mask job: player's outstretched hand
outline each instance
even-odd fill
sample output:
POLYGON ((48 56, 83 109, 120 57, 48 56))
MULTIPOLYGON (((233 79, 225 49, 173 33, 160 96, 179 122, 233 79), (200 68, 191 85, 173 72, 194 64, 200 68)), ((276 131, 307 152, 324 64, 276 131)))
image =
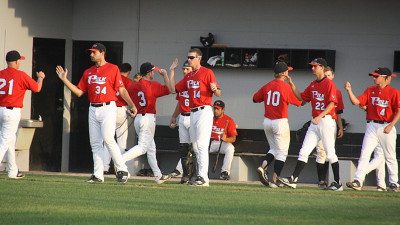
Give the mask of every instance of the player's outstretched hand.
POLYGON ((170 70, 174 70, 178 65, 179 62, 177 58, 175 58, 170 67, 170 70))
POLYGON ((167 73, 165 69, 161 69, 158 71, 160 75, 165 76, 167 75, 167 73))
POLYGON ((346 91, 350 91, 351 90, 351 86, 350 82, 347 81, 344 86, 344 87, 346 91))
POLYGON ((67 79, 68 70, 66 68, 64 72, 64 70, 61 66, 57 66, 56 68, 56 72, 61 80, 67 79))
POLYGON ((36 76, 39 78, 44 79, 45 77, 45 73, 42 71, 38 71, 40 72, 36 72, 36 76))

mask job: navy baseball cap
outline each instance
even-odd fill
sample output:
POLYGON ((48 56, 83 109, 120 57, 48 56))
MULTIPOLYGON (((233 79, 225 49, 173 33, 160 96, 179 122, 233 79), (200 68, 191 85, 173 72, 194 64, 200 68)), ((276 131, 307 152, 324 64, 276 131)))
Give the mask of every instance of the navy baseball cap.
POLYGON ((89 51, 93 51, 106 52, 106 48, 103 44, 99 43, 94 43, 96 44, 93 44, 91 48, 87 49, 89 51))
POLYGON ((157 67, 154 66, 154 65, 149 62, 147 62, 143 63, 140 67, 140 74, 145 75, 150 72, 153 71, 157 71, 161 68, 157 67))
POLYGON ((186 60, 183 64, 182 68, 189 67, 190 67, 189 62, 186 60))
POLYGON ((392 73, 391 70, 385 67, 381 67, 377 68, 374 72, 370 72, 369 75, 370 76, 378 77, 379 76, 386 76, 397 77, 397 75, 392 73))
POLYGON ((19 60, 25 60, 25 57, 20 55, 20 53, 18 51, 14 50, 10 51, 6 54, 6 60, 7 62, 11 62, 19 60))
POLYGON ((213 107, 220 108, 224 109, 225 107, 225 103, 221 100, 216 100, 213 105, 213 107))
POLYGON ((327 63, 325 59, 323 58, 317 58, 315 59, 308 64, 313 65, 318 65, 322 66, 327 67, 327 63))
POLYGON ((277 74, 287 71, 289 71, 293 70, 293 67, 289 67, 285 62, 277 62, 274 67, 274 73, 277 74))

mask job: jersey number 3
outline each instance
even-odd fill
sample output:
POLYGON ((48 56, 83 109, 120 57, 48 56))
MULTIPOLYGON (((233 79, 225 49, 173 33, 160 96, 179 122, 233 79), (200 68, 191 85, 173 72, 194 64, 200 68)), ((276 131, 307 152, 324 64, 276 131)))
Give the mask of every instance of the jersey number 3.
POLYGON ((3 90, 2 89, 6 86, 7 82, 5 79, 1 78, 0 79, 0 95, 9 94, 7 95, 12 95, 13 90, 13 86, 14 80, 12 79, 7 83, 9 83, 8 92, 7 92, 3 90))
POLYGON ((141 91, 137 93, 138 97, 140 97, 140 100, 139 105, 143 107, 146 106, 146 102, 147 104, 144 93, 141 91))

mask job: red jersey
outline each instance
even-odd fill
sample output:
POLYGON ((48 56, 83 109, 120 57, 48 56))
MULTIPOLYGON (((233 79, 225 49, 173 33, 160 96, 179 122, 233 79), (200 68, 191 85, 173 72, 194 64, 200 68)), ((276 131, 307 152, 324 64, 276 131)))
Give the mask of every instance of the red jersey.
MULTIPOLYGON (((128 105, 125 101, 120 95, 118 91, 117 90, 116 96, 117 94, 117 98, 116 105, 117 107, 126 106, 128 105)), ((127 77, 123 76, 121 76, 121 78, 125 87, 126 87, 130 86, 133 81, 127 77)))
POLYGON ((337 95, 337 96, 336 114, 342 114, 344 109, 344 105, 341 91, 338 88, 336 93, 337 95))
POLYGON ((123 81, 122 81, 119 69, 116 65, 110 63, 106 63, 105 65, 99 67, 93 66, 88 69, 84 71, 83 75, 78 84, 77 87, 84 92, 88 93, 89 102, 94 103, 100 103, 112 101, 117 101, 116 93, 120 87, 124 87, 123 81))
POLYGON ((10 107, 23 108, 23 103, 24 97, 26 90, 30 90, 34 92, 38 92, 39 88, 37 83, 28 75, 24 72, 10 67, 0 71, 0 106, 6 107, 10 107))
POLYGON ((212 105, 212 99, 213 91, 211 90, 210 83, 216 83, 218 89, 219 87, 217 83, 216 78, 212 70, 201 66, 198 70, 188 73, 181 81, 177 83, 175 87, 178 92, 181 92, 187 90, 189 95, 189 108, 193 108, 205 105, 212 105))
POLYGON ((366 119, 369 120, 376 120, 380 121, 391 122, 396 114, 400 107, 400 92, 395 88, 389 85, 381 89, 377 85, 371 86, 366 89, 362 95, 357 98, 360 102, 360 106, 367 106, 367 110, 366 119))
MULTIPOLYGON (((310 83, 310 84, 301 94, 302 99, 307 102, 311 102, 312 110, 312 117, 314 118, 323 112, 328 104, 331 102, 337 104, 337 100, 336 93, 337 95, 336 87, 333 81, 326 77, 319 81, 315 80, 310 83)), ((336 119, 336 108, 334 108, 326 115, 331 115, 333 119, 336 119)))
POLYGON ((179 104, 180 110, 180 112, 186 113, 191 111, 189 106, 190 104, 188 91, 183 91, 178 93, 177 93, 176 97, 176 101, 177 99, 179 104))
POLYGON ((259 103, 260 102, 264 102, 265 110, 264 117, 271 119, 275 119, 288 118, 288 105, 292 104, 300 107, 301 103, 296 97, 290 87, 287 83, 279 79, 275 79, 266 84, 253 95, 253 102, 259 103))
POLYGON ((225 133, 226 137, 230 137, 237 136, 238 134, 236 129, 237 125, 236 124, 232 118, 224 114, 219 118, 214 117, 212 129, 211 138, 213 140, 219 140, 223 132, 224 134, 224 128, 226 124, 226 121, 228 121, 228 125, 225 133))
POLYGON ((155 81, 150 81, 145 79, 141 79, 141 80, 137 82, 133 82, 132 85, 128 86, 128 92, 132 100, 136 106, 139 114, 148 113, 156 114, 156 98, 170 94, 168 87, 159 83, 155 81))

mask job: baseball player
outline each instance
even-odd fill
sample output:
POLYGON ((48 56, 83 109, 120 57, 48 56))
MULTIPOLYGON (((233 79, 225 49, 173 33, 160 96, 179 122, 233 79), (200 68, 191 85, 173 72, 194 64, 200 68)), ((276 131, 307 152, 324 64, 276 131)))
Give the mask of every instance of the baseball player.
POLYGON ((230 174, 231 164, 233 159, 235 148, 232 144, 236 141, 236 137, 238 134, 236 129, 237 125, 232 118, 225 114, 225 103, 220 100, 216 100, 213 105, 214 111, 214 117, 211 136, 210 153, 220 152, 221 154, 225 154, 221 170, 220 179, 225 180, 230 180, 230 174))
POLYGON ((294 93, 298 99, 308 102, 311 102, 312 110, 312 118, 310 126, 307 131, 302 147, 299 153, 299 157, 294 171, 291 177, 287 178, 278 178, 282 183, 292 188, 296 188, 299 175, 307 162, 309 156, 321 139, 327 155, 327 158, 331 164, 334 176, 334 180, 327 189, 335 191, 342 191, 344 186, 340 183, 339 170, 339 165, 337 156, 335 150, 336 122, 335 124, 336 114, 335 105, 337 104, 336 89, 335 85, 332 80, 326 77, 324 73, 324 70, 327 66, 326 60, 322 58, 315 58, 310 64, 312 67, 312 71, 316 78, 301 94, 297 89, 291 78, 288 76, 289 83, 294 93))
POLYGON ((290 143, 290 130, 288 120, 288 105, 292 104, 297 106, 301 106, 301 101, 299 101, 293 93, 289 85, 284 81, 287 80, 289 71, 293 70, 293 67, 288 67, 285 62, 277 62, 274 67, 275 79, 266 84, 253 95, 253 102, 256 103, 264 102, 265 109, 263 126, 266 137, 269 144, 270 148, 263 161, 261 166, 257 170, 261 183, 272 188, 278 187, 277 181, 277 177, 279 177, 287 157, 290 143), (274 168, 274 175, 270 183, 266 171, 268 167, 275 159, 274 168))
MULTIPOLYGON (((128 129, 128 115, 126 109, 127 104, 124 100, 117 91, 117 99, 116 103, 117 109, 116 128, 115 133, 116 139, 122 155, 124 153, 127 147, 128 129)), ((119 66, 121 77, 125 87, 131 85, 132 80, 128 78, 132 69, 131 65, 128 63, 124 63, 119 66)), ((104 167, 103 165, 104 174, 110 174, 110 167, 111 157, 108 150, 104 148, 103 154, 103 159, 104 167)))
POLYGON ((135 115, 137 110, 124 86, 118 67, 116 65, 109 63, 105 60, 106 49, 104 45, 100 43, 94 43, 89 50, 91 60, 95 65, 85 70, 77 86, 71 83, 67 78, 68 70, 64 69, 60 66, 56 66, 56 72, 67 88, 80 98, 86 91, 88 94, 88 99, 90 103, 89 110, 89 132, 90 142, 93 154, 94 170, 92 175, 87 182, 92 183, 100 183, 104 182, 102 149, 103 151, 103 142, 109 151, 113 160, 116 171, 117 182, 122 183, 126 183, 130 176, 121 154, 120 149, 114 138, 116 127, 117 107, 115 101, 117 101, 116 91, 118 91, 122 98, 128 103, 131 116, 135 115))
POLYGON ((7 151, 7 165, 8 177, 14 179, 20 179, 24 177, 23 173, 19 172, 15 158, 15 151, 16 135, 21 116, 21 109, 23 106, 24 97, 26 90, 30 90, 34 92, 39 92, 42 87, 45 75, 42 71, 35 73, 38 78, 36 83, 29 75, 19 69, 22 60, 25 60, 25 57, 20 55, 18 51, 13 50, 8 52, 6 55, 7 68, 0 71, 0 163, 7 151))
POLYGON ((138 113, 134 121, 135 130, 138 136, 138 144, 123 154, 123 158, 126 162, 147 153, 148 162, 154 174, 156 183, 160 184, 166 181, 169 177, 162 174, 158 166, 156 156, 156 146, 154 141, 154 137, 156 124, 156 98, 170 94, 172 91, 167 73, 165 69, 159 69, 147 61, 140 66, 140 73, 142 74, 142 78, 138 82, 134 82, 131 86, 127 87, 130 95, 134 102, 138 107, 138 113), (165 85, 161 85, 159 82, 153 81, 154 71, 158 71, 160 75, 162 75, 164 79, 165 85))
MULTIPOLYGON (((190 65, 193 69, 193 71, 185 76, 183 80, 182 80, 174 86, 178 92, 188 91, 189 97, 189 107, 191 108, 190 123, 190 136, 194 153, 196 154, 198 173, 198 178, 191 184, 198 186, 209 186, 208 170, 209 162, 209 157, 208 150, 213 120, 213 114, 211 105, 212 103, 212 95, 221 96, 221 89, 220 89, 214 74, 212 70, 201 66, 201 62, 202 54, 201 50, 197 48, 189 50, 187 59, 190 65)), ((173 78, 172 80, 173 84, 175 83, 173 78)))
POLYGON ((399 188, 398 179, 398 165, 396 157, 396 141, 397 135, 395 125, 398 121, 400 117, 400 91, 390 85, 391 79, 396 76, 387 67, 380 67, 373 72, 368 74, 373 77, 375 85, 367 88, 362 95, 356 97, 352 91, 351 84, 348 82, 345 83, 345 88, 353 105, 367 106, 366 118, 367 122, 365 135, 363 141, 361 152, 354 180, 345 184, 355 190, 361 190, 367 170, 367 167, 371 154, 378 145, 382 148, 389 176, 389 191, 397 192, 399 188))
MULTIPOLYGON (((329 162, 325 160, 327 159, 323 144, 320 140, 316 148, 316 163, 318 179, 318 187, 321 189, 325 189, 329 186, 326 180, 326 175, 328 171, 329 166, 329 162)), ((336 120, 337 128, 337 138, 341 138, 343 137, 343 133, 344 131, 341 116, 342 112, 343 114, 344 107, 342 95, 340 89, 336 89, 337 102, 338 102, 335 109, 336 111, 337 116, 336 120)), ((327 66, 324 71, 326 77, 331 80, 333 81, 335 75, 333 70, 331 67, 327 66)))
MULTIPOLYGON (((190 157, 192 149, 190 139, 190 135, 189 131, 190 125, 190 117, 189 96, 188 91, 177 92, 176 98, 178 102, 176 106, 170 122, 170 127, 174 129, 178 123, 179 129, 179 138, 180 146, 179 150, 180 154, 180 159, 176 168, 169 176, 178 176, 182 173, 181 184, 185 184, 189 182, 189 180, 192 170, 189 166, 190 157), (177 123, 177 118, 179 115, 178 121, 177 123)), ((188 61, 185 61, 182 68, 184 77, 192 71, 192 67, 190 67, 188 61)), ((171 76, 173 77, 175 72, 175 67, 171 66, 170 71, 171 76)))

